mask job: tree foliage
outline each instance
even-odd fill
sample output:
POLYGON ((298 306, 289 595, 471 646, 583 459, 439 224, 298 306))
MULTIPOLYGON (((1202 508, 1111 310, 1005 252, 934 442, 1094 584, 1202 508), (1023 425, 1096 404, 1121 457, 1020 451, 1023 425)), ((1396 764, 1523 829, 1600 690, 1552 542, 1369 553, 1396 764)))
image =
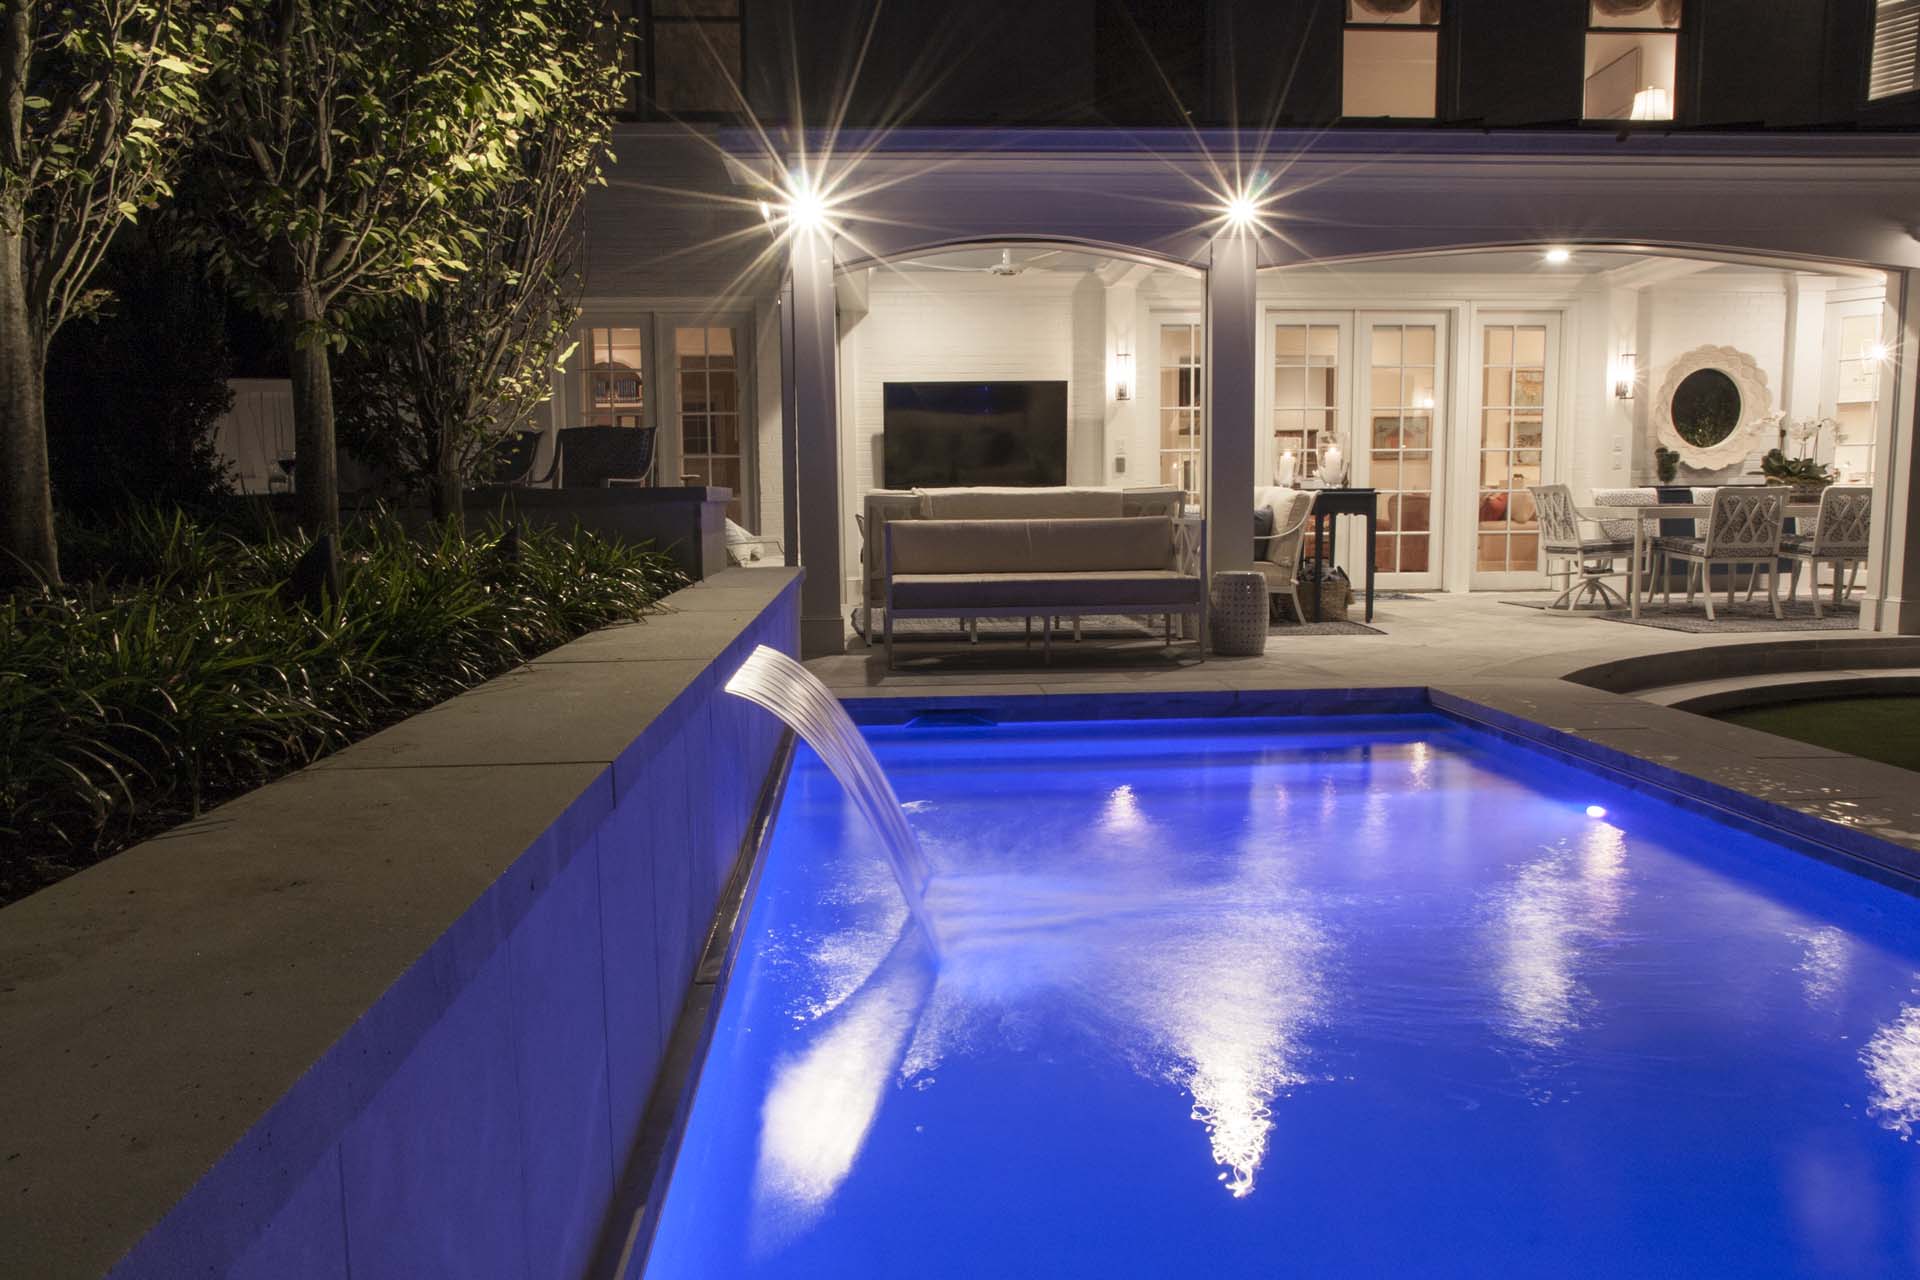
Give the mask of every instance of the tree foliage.
POLYGON ((293 381, 298 490, 303 521, 328 528, 338 521, 330 350, 342 347, 365 304, 395 293, 420 298, 462 272, 481 238, 456 195, 510 179, 513 151, 542 89, 538 76, 514 64, 508 52, 548 25, 544 0, 438 0, 429 6, 374 0, 246 0, 229 11, 236 33, 211 82, 221 108, 205 142, 208 245, 242 296, 281 325, 293 381))
POLYGON ((525 425, 551 395, 553 374, 568 353, 578 309, 581 205, 589 188, 601 181, 614 112, 622 98, 623 74, 609 53, 619 33, 595 0, 550 0, 541 24, 530 24, 499 52, 533 83, 528 113, 505 151, 506 168, 497 180, 453 183, 447 199, 469 235, 462 269, 428 278, 423 287, 402 295, 368 324, 365 341, 348 358, 352 376, 343 379, 342 418, 358 452, 381 460, 412 485, 430 491, 436 517, 460 519, 460 490, 468 479, 483 477, 499 440, 525 425))
POLYGON ((93 306, 92 277, 117 230, 165 196, 184 142, 200 118, 200 88, 225 25, 187 0, 0 0, 0 577, 37 576, 57 582, 58 560, 53 540, 42 385, 48 345, 65 320, 93 306))

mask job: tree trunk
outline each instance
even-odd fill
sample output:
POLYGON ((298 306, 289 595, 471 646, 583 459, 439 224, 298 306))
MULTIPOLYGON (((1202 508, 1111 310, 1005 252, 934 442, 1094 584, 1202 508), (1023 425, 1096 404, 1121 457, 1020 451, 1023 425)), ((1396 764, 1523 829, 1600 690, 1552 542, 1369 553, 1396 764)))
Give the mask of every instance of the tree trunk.
POLYGON ((430 487, 430 504, 433 517, 437 522, 450 523, 457 529, 464 529, 464 480, 457 455, 453 451, 444 447, 439 451, 430 487))
POLYGON ((298 518, 303 527, 314 534, 338 531, 339 523, 338 484, 334 411, 328 348, 319 330, 320 312, 316 300, 301 294, 287 317, 284 333, 291 375, 296 455, 294 483, 298 518))
POLYGON ((44 351, 31 321, 26 296, 22 236, 0 233, 0 585, 30 584, 38 580, 57 586, 60 579, 55 535, 44 414, 44 351))

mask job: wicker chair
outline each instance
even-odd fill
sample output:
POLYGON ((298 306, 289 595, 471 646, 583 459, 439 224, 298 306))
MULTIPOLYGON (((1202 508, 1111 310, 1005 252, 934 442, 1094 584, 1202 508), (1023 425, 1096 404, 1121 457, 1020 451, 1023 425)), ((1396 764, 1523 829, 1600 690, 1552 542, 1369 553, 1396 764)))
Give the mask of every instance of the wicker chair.
POLYGON ((1273 534, 1257 541, 1254 567, 1266 577, 1271 614, 1277 614, 1280 598, 1291 600, 1296 619, 1304 623, 1304 614, 1298 592, 1298 575, 1305 532, 1316 496, 1312 491, 1281 490, 1274 492, 1271 507, 1274 519, 1273 534))
POLYGON ((1598 538, 1582 534, 1581 520, 1567 485, 1529 486, 1538 514, 1547 578, 1564 577, 1567 585, 1547 607, 1551 610, 1563 604, 1571 614, 1584 598, 1608 607, 1625 606, 1627 600, 1605 582, 1606 577, 1625 573, 1625 568, 1615 568, 1616 561, 1632 558, 1633 544, 1630 528, 1624 537, 1606 528, 1606 524, 1630 524, 1622 521, 1602 522, 1598 538))
MULTIPOLYGON (((1768 572, 1769 602, 1776 619, 1783 616, 1777 589, 1778 567, 1782 543, 1786 492, 1780 488, 1740 487, 1717 488, 1711 496, 1705 537, 1659 537, 1653 546, 1666 605, 1671 606, 1671 581, 1666 571, 1670 560, 1689 565, 1687 600, 1691 604, 1697 566, 1708 620, 1715 620, 1713 593, 1707 575, 1715 564, 1763 566, 1768 572)), ((1733 573, 1727 575, 1727 604, 1734 603, 1733 573)))
POLYGON ((1822 492, 1812 534, 1785 535, 1781 554, 1793 564, 1788 599, 1795 599, 1801 566, 1806 564, 1815 617, 1823 617, 1817 575, 1819 564, 1831 564, 1834 568, 1833 601, 1836 606, 1846 597, 1848 571, 1866 560, 1869 546, 1872 490, 1867 486, 1830 486, 1822 492))

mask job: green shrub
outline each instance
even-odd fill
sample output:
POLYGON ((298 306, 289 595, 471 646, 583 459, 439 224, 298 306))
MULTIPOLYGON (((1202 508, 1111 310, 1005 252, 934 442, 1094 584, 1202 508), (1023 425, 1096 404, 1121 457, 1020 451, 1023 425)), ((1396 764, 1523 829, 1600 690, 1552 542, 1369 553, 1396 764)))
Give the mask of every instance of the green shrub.
POLYGON ((284 600, 281 588, 306 544, 276 531, 216 527, 173 511, 139 510, 110 525, 63 530, 75 566, 85 565, 85 586, 0 600, 0 903, 23 895, 217 801, 253 787, 602 624, 638 615, 686 580, 666 557, 585 534, 519 533, 517 556, 504 554, 499 524, 466 537, 448 530, 416 538, 385 513, 347 529, 342 546, 342 595, 316 614, 284 600))

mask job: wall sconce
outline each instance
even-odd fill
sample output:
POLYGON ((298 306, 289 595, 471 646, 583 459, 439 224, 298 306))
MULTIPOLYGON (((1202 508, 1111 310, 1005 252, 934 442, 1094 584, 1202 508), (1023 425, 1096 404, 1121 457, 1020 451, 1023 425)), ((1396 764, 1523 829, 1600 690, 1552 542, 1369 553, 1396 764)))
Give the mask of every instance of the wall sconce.
POLYGON ((1634 352, 1627 351, 1617 355, 1612 372, 1613 391, 1616 399, 1633 399, 1637 382, 1637 371, 1636 356, 1634 352))
POLYGON ((1113 398, 1117 401, 1129 401, 1133 398, 1134 380, 1134 363, 1132 354, 1124 350, 1115 353, 1113 371, 1113 398))

